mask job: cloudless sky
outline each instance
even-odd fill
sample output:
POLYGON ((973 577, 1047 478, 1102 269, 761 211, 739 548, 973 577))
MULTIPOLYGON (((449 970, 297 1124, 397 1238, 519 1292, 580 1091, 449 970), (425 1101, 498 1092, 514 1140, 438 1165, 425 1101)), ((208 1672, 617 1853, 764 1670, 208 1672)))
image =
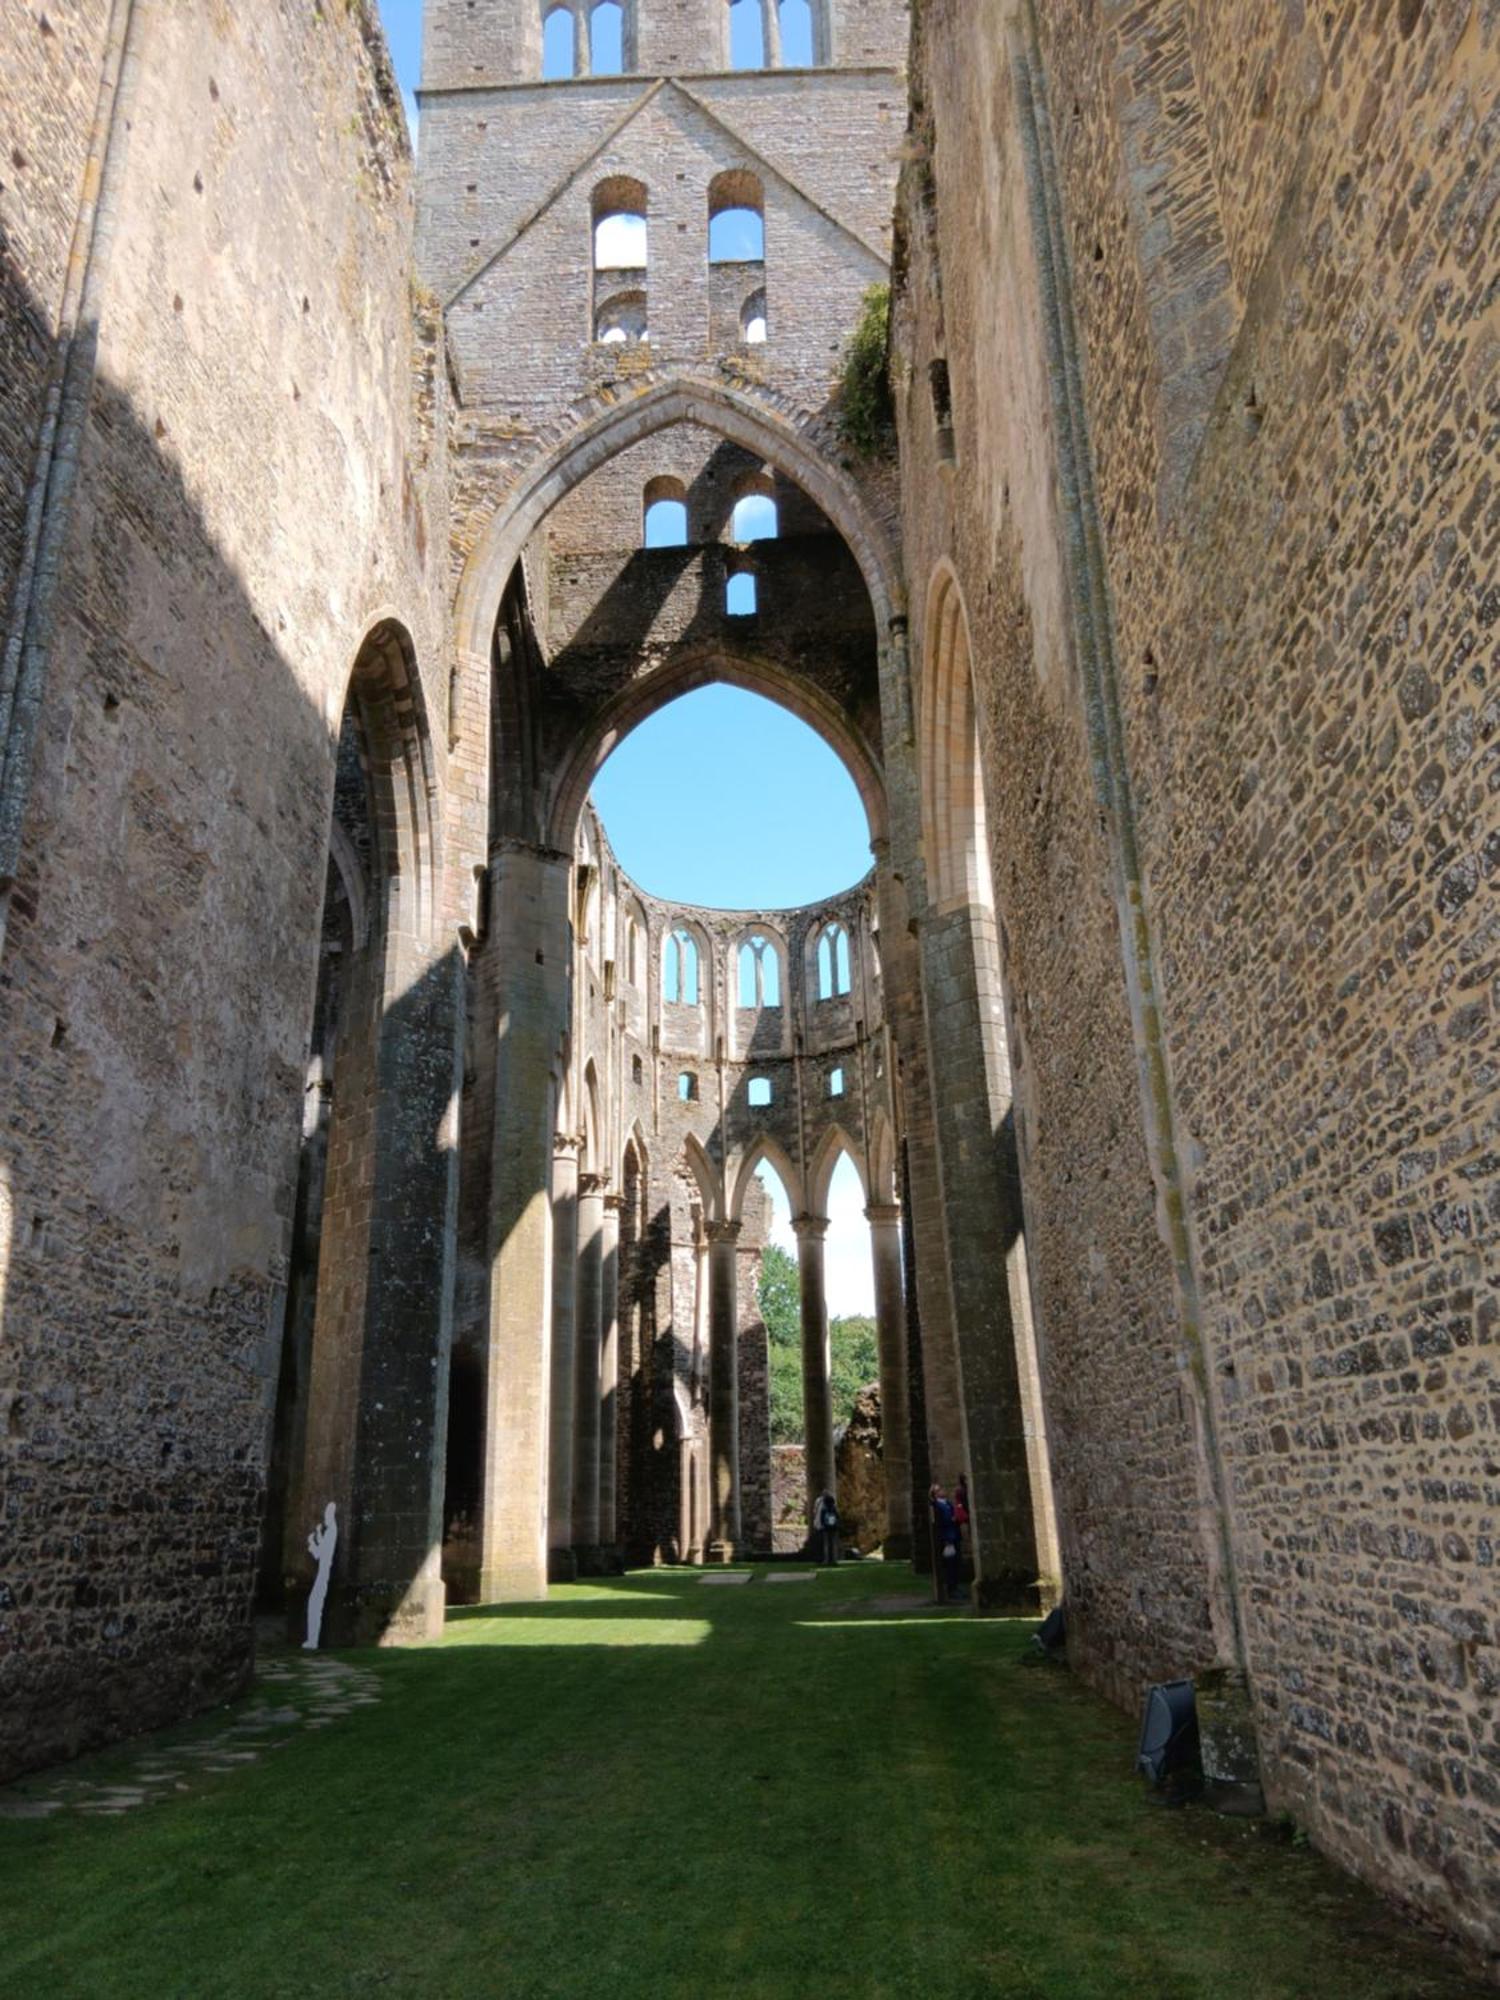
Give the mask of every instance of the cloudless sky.
POLYGON ((406 101, 408 119, 415 142, 417 123, 417 111, 414 93, 419 82, 422 0, 378 0, 379 9, 397 76, 406 101))
POLYGON ((768 700, 736 688, 715 685, 687 694, 643 722, 611 755, 594 783, 593 796, 618 860, 641 887, 660 898, 725 908, 789 908, 839 893, 862 879, 872 865, 867 818, 852 781, 839 758, 810 728, 768 700))

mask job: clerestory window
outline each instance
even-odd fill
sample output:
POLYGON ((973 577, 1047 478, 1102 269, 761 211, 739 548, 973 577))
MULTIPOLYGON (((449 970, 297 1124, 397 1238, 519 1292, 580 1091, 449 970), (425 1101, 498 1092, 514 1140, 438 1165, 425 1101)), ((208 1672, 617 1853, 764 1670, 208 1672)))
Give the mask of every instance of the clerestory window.
POLYGON ((693 1006, 700 1005, 699 956, 696 941, 688 930, 678 928, 670 933, 664 941, 663 980, 663 999, 669 1003, 693 1006))
POLYGON ((643 546, 648 549, 686 546, 687 541, 686 488, 681 480, 668 476, 649 481, 643 493, 643 546))
POLYGON ((625 71, 625 9, 617 0, 603 0, 592 8, 589 21, 590 51, 590 72, 596 76, 619 75, 625 71))
POLYGON ((572 78, 576 73, 576 46, 575 21, 571 8, 558 6, 545 13, 543 23, 542 80, 561 80, 572 78))
POLYGON ((742 942, 738 956, 739 1005, 747 1010, 780 1006, 780 954, 774 942, 763 936, 758 935, 742 942))
POLYGON ((648 341, 648 191, 644 184, 628 176, 615 176, 596 186, 592 199, 593 334, 596 342, 612 345, 640 344, 648 341))
POLYGON ((819 1000, 824 1001, 847 995, 851 989, 850 949, 848 932, 842 924, 829 923, 820 935, 817 954, 819 1000))
POLYGON ((729 0, 728 12, 729 28, 729 67, 734 70, 758 70, 766 68, 766 54, 762 0, 729 0))
POLYGON ((818 61, 814 11, 810 0, 779 0, 779 31, 781 66, 789 68, 813 67, 818 61))

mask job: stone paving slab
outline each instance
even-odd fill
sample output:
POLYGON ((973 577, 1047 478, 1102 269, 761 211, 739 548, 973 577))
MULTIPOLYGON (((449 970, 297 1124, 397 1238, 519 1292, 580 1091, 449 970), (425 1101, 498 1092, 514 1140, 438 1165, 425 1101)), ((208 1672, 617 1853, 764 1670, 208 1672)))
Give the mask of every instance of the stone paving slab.
POLYGON ((39 1773, 0 1789, 0 1819, 40 1819, 66 1810, 92 1816, 116 1816, 190 1788, 188 1779, 233 1773, 292 1740, 296 1732, 325 1728, 350 1711, 379 1700, 379 1680, 373 1673, 329 1655, 293 1655, 263 1659, 256 1672, 263 1698, 237 1710, 218 1728, 201 1735, 202 1724, 187 1723, 182 1741, 164 1743, 159 1736, 147 1740, 123 1770, 120 1750, 107 1752, 113 1775, 94 1777, 77 1765, 39 1773))
POLYGON ((803 1583, 817 1581, 818 1571, 810 1569, 785 1572, 772 1572, 767 1575, 766 1581, 771 1584, 803 1583))
POLYGON ((698 1578, 701 1585, 733 1586, 748 1584, 751 1580, 750 1573, 726 1573, 708 1573, 698 1578))

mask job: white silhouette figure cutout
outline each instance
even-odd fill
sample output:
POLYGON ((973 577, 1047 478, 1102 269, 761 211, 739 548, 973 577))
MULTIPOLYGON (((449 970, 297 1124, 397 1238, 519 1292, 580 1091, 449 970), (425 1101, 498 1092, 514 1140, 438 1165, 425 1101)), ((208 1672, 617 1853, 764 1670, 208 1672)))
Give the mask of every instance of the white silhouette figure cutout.
POLYGON ((326 1507, 322 1524, 314 1528, 307 1540, 308 1551, 319 1565, 307 1607, 307 1634, 302 1650, 316 1650, 319 1646, 321 1627, 338 1533, 336 1521, 336 1504, 331 1500, 326 1507))

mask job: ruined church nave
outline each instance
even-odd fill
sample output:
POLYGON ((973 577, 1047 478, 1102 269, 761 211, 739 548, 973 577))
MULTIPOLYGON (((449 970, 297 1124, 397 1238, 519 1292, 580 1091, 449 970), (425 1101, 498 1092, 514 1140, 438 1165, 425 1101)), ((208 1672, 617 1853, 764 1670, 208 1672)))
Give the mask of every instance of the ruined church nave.
POLYGON ((1164 1996, 1480 1993, 1500 1977, 1500 661, 1500 10, 1484 0, 264 0, 12 0, 0 18, 0 1923, 16 1994, 648 1993, 1164 1996), (766 704, 822 764, 760 748, 766 704), (655 813, 666 861, 636 861, 637 824, 655 813), (680 733, 729 690, 734 726, 680 733), (675 716, 679 750, 627 764, 675 716))

